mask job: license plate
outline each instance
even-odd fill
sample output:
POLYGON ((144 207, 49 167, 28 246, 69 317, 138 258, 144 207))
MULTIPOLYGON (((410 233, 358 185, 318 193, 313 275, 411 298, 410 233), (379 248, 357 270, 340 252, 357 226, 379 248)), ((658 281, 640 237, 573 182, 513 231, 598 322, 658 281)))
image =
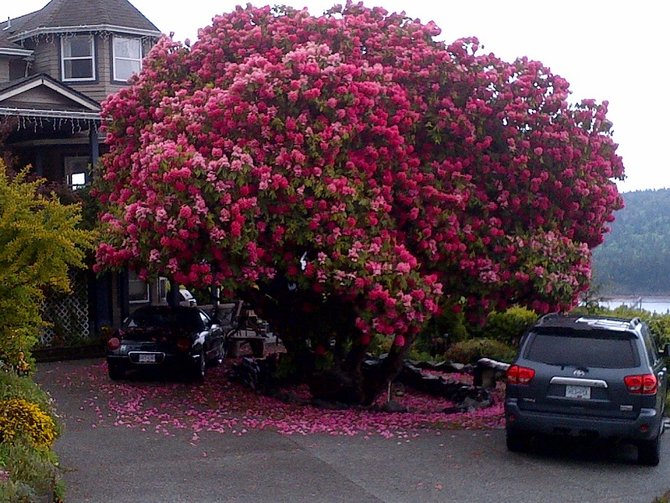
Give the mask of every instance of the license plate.
POLYGON ((591 395, 591 388, 587 386, 578 386, 566 385, 565 394, 566 398, 581 399, 586 399, 584 400, 590 399, 591 395))
POLYGON ((155 363, 156 361, 156 355, 152 354, 141 354, 137 355, 139 356, 138 362, 141 363, 155 363))

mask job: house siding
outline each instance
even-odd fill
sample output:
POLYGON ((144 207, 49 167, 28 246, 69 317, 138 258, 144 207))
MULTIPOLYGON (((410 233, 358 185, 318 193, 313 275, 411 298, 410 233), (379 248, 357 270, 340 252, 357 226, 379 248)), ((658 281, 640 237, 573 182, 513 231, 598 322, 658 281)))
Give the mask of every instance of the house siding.
POLYGON ((13 98, 3 101, 7 106, 11 106, 19 108, 52 109, 55 107, 66 110, 70 109, 78 111, 79 107, 73 106, 71 101, 67 100, 61 95, 50 89, 42 87, 38 87, 25 92, 13 98))
POLYGON ((109 34, 103 37, 96 37, 96 82, 84 82, 80 83, 68 82, 67 84, 100 103, 111 93, 121 89, 121 86, 111 84, 111 42, 112 38, 109 34))
MULTIPOLYGON (((95 40, 96 54, 96 80, 89 82, 66 82, 69 86, 86 95, 98 102, 102 102, 106 97, 118 91, 127 86, 127 83, 113 82, 112 63, 112 37, 110 33, 104 36, 96 36, 95 40)), ((58 65, 60 69, 60 50, 56 56, 58 65)), ((60 74, 57 78, 60 78, 60 74)))
MULTIPOLYGON (((15 41, 16 47, 32 51, 32 58, 0 56, 0 82, 5 89, 9 87, 3 83, 16 81, 17 96, 5 93, 4 106, 23 110, 13 118, 16 127, 5 140, 19 167, 30 164, 36 174, 54 182, 65 182, 64 159, 69 156, 96 158, 107 151, 106 145, 91 141, 96 122, 79 119, 76 114, 67 111, 92 112, 91 107, 72 95, 69 91, 75 91, 98 103, 127 86, 128 82, 113 81, 113 33, 99 31, 112 26, 120 28, 118 36, 135 37, 131 33, 125 34, 124 30, 154 35, 141 37, 145 57, 160 35, 160 31, 127 0, 60 0, 51 2, 40 11, 16 19, 13 30, 6 33, 13 38, 28 35, 15 41), (62 81, 61 52, 61 37, 79 33, 77 27, 91 31, 94 37, 95 79, 90 81, 62 81), (40 83, 39 74, 48 75, 58 83, 40 83), (34 109, 50 109, 54 113, 38 113, 34 109)), ((87 282, 87 313, 78 312, 81 318, 88 318, 89 333, 99 333, 104 325, 118 326, 129 312, 130 306, 128 272, 116 274, 108 273, 102 276, 89 275, 87 282)))
MULTIPOLYGON (((113 81, 113 61, 112 46, 113 34, 107 33, 103 35, 95 35, 95 73, 96 79, 92 81, 80 82, 64 81, 67 85, 100 103, 109 95, 117 92, 127 86, 127 82, 113 81)), ((29 72, 32 75, 44 73, 57 80, 62 81, 61 66, 61 49, 59 36, 49 35, 33 39, 29 39, 24 42, 24 48, 34 50, 34 60, 31 64, 29 72)), ((23 77, 25 72, 25 63, 20 60, 16 68, 12 68, 11 76, 9 66, 5 69, 3 65, 4 61, 0 60, 0 82, 6 82, 12 79, 23 77)), ((144 55, 148 54, 154 41, 145 37, 142 41, 144 55)))
POLYGON ((0 58, 0 83, 8 82, 10 79, 10 63, 9 59, 5 58, 0 58))
POLYGON ((57 80, 61 80, 60 69, 59 46, 60 42, 58 37, 50 36, 46 37, 41 37, 36 41, 32 40, 26 41, 26 48, 34 51, 34 60, 29 74, 44 73, 57 80))

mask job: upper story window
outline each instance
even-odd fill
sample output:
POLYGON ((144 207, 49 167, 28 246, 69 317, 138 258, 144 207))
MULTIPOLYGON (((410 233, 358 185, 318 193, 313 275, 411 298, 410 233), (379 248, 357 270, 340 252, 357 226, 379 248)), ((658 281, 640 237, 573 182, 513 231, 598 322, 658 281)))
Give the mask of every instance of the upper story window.
POLYGON ((114 36, 113 41, 113 80, 126 82, 133 74, 139 73, 141 68, 142 56, 142 45, 140 39, 136 38, 127 38, 114 36))
POLYGON ((76 35, 61 38, 61 61, 63 81, 88 81, 95 80, 95 62, 94 39, 92 35, 76 35))

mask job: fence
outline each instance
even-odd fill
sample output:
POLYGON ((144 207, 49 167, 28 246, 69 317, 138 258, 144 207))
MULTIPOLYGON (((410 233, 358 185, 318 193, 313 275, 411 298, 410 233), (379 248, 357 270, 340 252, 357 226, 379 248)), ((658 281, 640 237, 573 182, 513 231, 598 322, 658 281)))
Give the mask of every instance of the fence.
POLYGON ((41 347, 58 347, 72 345, 88 340, 91 334, 88 308, 89 302, 89 295, 88 280, 86 271, 70 271, 71 294, 54 294, 47 296, 43 304, 43 317, 45 321, 49 322, 49 326, 44 328, 40 338, 41 347))

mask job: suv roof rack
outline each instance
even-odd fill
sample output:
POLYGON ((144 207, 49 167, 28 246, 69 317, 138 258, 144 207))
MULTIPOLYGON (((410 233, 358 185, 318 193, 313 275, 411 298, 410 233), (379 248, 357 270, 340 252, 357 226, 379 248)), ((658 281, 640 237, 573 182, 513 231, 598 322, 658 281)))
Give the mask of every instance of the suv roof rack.
POLYGON ((550 313, 541 317, 535 324, 536 327, 560 327, 577 329, 591 327, 596 327, 617 330, 633 330, 642 323, 640 317, 628 318, 624 318, 615 316, 599 315, 581 315, 557 313, 550 313))
POLYGON ((541 325, 553 320, 557 318, 560 318, 566 316, 556 312, 552 313, 549 313, 542 316, 537 320, 536 325, 541 325))

